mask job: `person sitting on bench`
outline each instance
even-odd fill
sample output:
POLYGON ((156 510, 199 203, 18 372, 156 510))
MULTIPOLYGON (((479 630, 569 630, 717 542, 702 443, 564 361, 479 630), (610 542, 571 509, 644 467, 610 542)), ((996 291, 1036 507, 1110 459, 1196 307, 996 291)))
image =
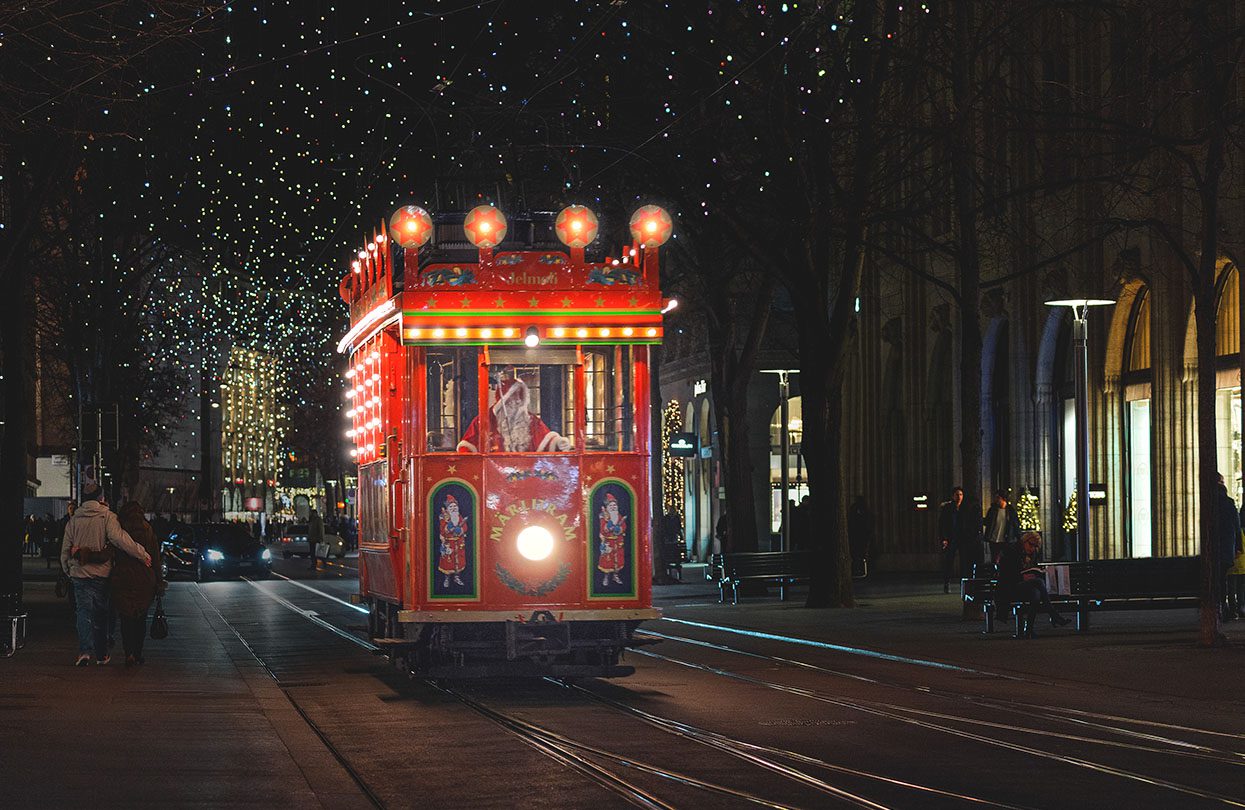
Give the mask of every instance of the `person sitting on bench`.
POLYGON ((1048 614, 1052 625, 1059 626, 1067 624, 1068 620, 1058 613, 1051 603, 1044 571, 1040 568, 1042 539, 1038 532, 1031 531, 1023 534, 1018 543, 1005 543, 1000 550, 998 565, 999 570, 998 579, 1000 592, 1010 601, 1027 603, 1027 617, 1024 635, 1030 638, 1034 637, 1033 625, 1039 603, 1048 614))

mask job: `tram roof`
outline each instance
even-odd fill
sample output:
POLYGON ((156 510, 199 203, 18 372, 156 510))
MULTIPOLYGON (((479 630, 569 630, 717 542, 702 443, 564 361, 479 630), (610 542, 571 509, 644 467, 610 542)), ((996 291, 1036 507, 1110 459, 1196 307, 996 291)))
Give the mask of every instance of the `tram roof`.
POLYGON ((519 347, 533 330, 543 345, 650 344, 661 342, 663 299, 659 289, 657 251, 628 244, 618 258, 606 257, 604 249, 569 249, 557 240, 553 228, 554 214, 534 213, 513 218, 506 239, 494 249, 478 249, 462 237, 462 214, 435 214, 433 235, 424 249, 406 251, 386 239, 383 226, 374 239, 377 249, 362 258, 364 270, 343 280, 342 295, 350 303, 352 328, 337 348, 345 352, 378 330, 395 327, 405 345, 444 346, 494 345, 519 347))

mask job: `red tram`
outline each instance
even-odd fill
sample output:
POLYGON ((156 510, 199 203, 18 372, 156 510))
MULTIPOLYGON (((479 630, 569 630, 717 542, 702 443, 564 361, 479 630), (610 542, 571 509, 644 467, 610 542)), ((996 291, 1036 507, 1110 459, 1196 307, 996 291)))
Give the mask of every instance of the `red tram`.
POLYGON ((480 206, 463 216, 432 216, 416 206, 400 208, 360 251, 339 288, 350 309, 351 327, 337 349, 349 353, 347 405, 359 475, 360 601, 368 606, 372 640, 416 674, 434 677, 473 677, 497 674, 620 676, 632 672, 618 661, 640 622, 660 616, 651 603, 651 455, 649 347, 661 341, 663 305, 658 278, 658 248, 671 234, 671 219, 661 208, 646 205, 632 216, 632 242, 615 259, 592 253, 598 225, 595 215, 582 205, 508 221, 496 207, 480 206))

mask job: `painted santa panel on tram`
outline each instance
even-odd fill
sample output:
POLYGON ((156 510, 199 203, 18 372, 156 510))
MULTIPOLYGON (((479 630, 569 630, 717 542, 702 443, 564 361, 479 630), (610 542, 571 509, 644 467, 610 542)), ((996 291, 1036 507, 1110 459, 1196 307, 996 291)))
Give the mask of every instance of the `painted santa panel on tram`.
POLYGON ((570 435, 573 431, 573 365, 543 362, 522 364, 494 364, 489 367, 489 394, 486 427, 482 430, 479 416, 471 421, 457 446, 458 452, 475 453, 485 450, 490 453, 568 452, 574 447, 570 435))
POLYGON ((474 488, 464 480, 445 479, 431 491, 428 501, 430 552, 430 583, 429 594, 432 599, 473 600, 479 598, 478 559, 478 533, 479 519, 478 502, 474 488))
POLYGON ((634 514, 635 506, 635 494, 630 485, 620 479, 603 479, 590 490, 589 505, 592 522, 591 564, 589 576, 589 598, 632 598, 636 595, 634 514))

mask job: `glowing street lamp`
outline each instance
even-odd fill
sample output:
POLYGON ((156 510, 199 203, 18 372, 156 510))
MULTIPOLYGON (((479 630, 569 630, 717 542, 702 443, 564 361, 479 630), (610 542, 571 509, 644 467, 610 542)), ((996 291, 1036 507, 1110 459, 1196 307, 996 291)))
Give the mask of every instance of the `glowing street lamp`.
MULTIPOLYGON (((1087 316, 1090 307, 1114 305, 1115 301, 1108 299, 1079 298, 1045 301, 1046 305, 1068 307, 1073 315, 1073 344, 1076 428, 1076 449, 1077 539, 1074 558, 1079 562, 1087 562, 1089 557, 1091 528, 1089 513, 1089 479, 1088 374, 1087 316)), ((1077 630, 1088 629, 1088 611, 1082 608, 1077 611, 1077 630)))

